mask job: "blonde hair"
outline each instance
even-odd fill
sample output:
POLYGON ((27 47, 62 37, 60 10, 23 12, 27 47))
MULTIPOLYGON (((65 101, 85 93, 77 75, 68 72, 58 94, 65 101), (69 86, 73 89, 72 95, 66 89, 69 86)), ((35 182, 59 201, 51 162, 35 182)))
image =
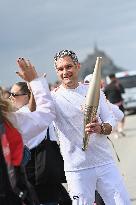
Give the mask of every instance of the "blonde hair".
POLYGON ((2 120, 6 120, 7 122, 7 115, 8 113, 13 111, 13 108, 9 100, 4 98, 4 89, 3 91, 2 87, 0 87, 0 117, 2 120))

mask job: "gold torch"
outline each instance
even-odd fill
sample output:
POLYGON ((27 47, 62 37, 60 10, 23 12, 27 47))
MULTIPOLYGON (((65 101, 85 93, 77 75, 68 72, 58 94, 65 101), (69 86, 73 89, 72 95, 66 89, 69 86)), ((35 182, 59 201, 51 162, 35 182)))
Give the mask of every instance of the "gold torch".
POLYGON ((83 145, 82 150, 84 151, 86 150, 88 146, 89 138, 88 134, 85 132, 85 128, 87 124, 93 121, 94 117, 96 117, 98 105, 99 103, 100 90, 101 76, 101 71, 102 57, 97 57, 97 58, 94 70, 92 77, 92 79, 90 81, 88 90, 85 103, 84 112, 84 130, 83 145))

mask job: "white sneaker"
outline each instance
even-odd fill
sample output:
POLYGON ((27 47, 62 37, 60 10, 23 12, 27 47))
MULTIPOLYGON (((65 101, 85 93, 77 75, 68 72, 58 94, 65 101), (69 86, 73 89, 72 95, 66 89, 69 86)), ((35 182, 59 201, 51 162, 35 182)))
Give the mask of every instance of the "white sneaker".
POLYGON ((123 137, 127 136, 126 135, 123 131, 120 131, 119 134, 123 137))
POLYGON ((115 133, 114 136, 115 139, 118 139, 119 137, 117 133, 115 133))

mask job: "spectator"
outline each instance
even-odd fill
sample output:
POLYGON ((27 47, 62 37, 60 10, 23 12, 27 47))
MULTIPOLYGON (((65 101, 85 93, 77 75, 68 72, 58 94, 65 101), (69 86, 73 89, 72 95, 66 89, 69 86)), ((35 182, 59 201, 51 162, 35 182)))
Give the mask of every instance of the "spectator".
MULTIPOLYGON (((41 147, 45 148, 42 146, 45 141, 45 138, 47 134, 47 130, 45 129, 46 130, 40 133, 34 138, 31 139, 26 142, 27 147, 30 149, 31 153, 31 159, 26 166, 26 170, 28 178, 31 183, 34 187, 35 189, 40 202, 41 203, 45 205, 55 205, 63 203, 68 205, 72 204, 69 196, 67 192, 61 183, 55 183, 57 182, 52 183, 49 179, 46 183, 41 183, 37 185, 35 182, 35 171, 36 173, 35 166, 35 157, 38 149, 42 154, 42 149, 39 147, 41 147)), ((10 98, 14 106, 17 110, 17 112, 26 112, 35 111, 36 109, 36 105, 34 97, 32 93, 28 87, 28 84, 25 82, 19 82, 14 84, 11 88, 11 94, 10 98)), ((50 124, 49 127, 50 136, 50 140, 54 141, 58 140, 57 139, 54 129, 53 124, 50 124)))
MULTIPOLYGON (((21 134, 24 142, 38 134, 49 126, 50 122, 54 119, 54 108, 46 80, 38 77, 37 73, 33 66, 28 62, 23 59, 19 58, 17 62, 20 68, 19 72, 16 73, 23 79, 29 82, 32 90, 36 99, 37 106, 37 110, 33 113, 13 112, 12 107, 6 99, 4 98, 2 93, 0 93, 0 119, 1 127, 0 125, 1 130, 0 135, 0 190, 0 205, 21 205, 25 203, 27 205, 39 205, 38 201, 32 204, 33 198, 29 202, 23 201, 26 195, 24 194, 27 192, 20 191, 17 186, 14 194, 12 187, 15 185, 11 182, 18 183, 20 178, 22 178, 22 174, 18 172, 18 177, 16 180, 12 181, 16 175, 13 175, 14 171, 12 170, 19 170, 20 165, 22 160, 23 152, 22 153, 23 148, 23 144, 21 138, 21 134), (3 150, 3 146, 2 139, 7 140, 7 148, 5 153, 3 150), (10 170, 13 172, 8 172, 9 166, 8 161, 6 161, 10 159, 10 165, 14 166, 14 169, 10 170), (7 159, 5 154, 10 154, 10 157, 7 159), (14 137, 12 132, 12 131, 14 131, 14 137), (6 166, 7 163, 7 168, 6 166)), ((21 191, 23 188, 21 186, 21 191)), ((25 182, 25 177, 24 180, 25 182)))
MULTIPOLYGON (((117 105, 122 112, 124 113, 124 109, 123 102, 122 93, 124 93, 124 89, 122 85, 116 77, 115 74, 110 74, 109 77, 111 81, 110 84, 109 84, 105 87, 104 92, 106 96, 107 99, 113 104, 117 105)), ((120 135, 125 136, 124 129, 125 116, 120 123, 119 122, 117 130, 120 135)))

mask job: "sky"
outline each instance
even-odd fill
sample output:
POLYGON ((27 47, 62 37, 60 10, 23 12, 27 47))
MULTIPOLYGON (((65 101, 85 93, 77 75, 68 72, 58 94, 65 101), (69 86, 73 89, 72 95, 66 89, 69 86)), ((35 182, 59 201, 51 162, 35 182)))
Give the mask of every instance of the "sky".
POLYGON ((47 73, 48 82, 54 83, 57 79, 53 63, 53 58, 55 53, 63 49, 70 49, 76 52, 80 62, 84 61, 87 56, 93 52, 94 45, 97 44, 98 48, 103 51, 113 60, 116 65, 124 68, 127 70, 136 70, 136 0, 54 0, 22 0, 24 1, 16 0, 0 0, 0 85, 9 86, 16 82, 22 80, 14 74, 18 69, 16 62, 17 57, 24 57, 31 60, 40 74, 47 73))

